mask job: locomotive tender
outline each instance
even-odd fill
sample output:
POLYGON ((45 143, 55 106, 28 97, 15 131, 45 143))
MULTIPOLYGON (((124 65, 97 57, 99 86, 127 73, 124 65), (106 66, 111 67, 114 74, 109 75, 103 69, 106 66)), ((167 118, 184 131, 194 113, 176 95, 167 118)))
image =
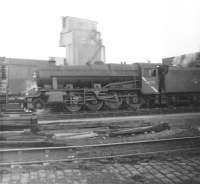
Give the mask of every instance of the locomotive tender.
POLYGON ((165 105, 177 106, 176 105, 200 104, 200 68, 195 67, 187 68, 163 65, 164 64, 148 63, 120 64, 111 64, 95 63, 97 64, 73 66, 48 66, 48 68, 40 69, 34 73, 34 79, 38 88, 37 90, 27 95, 26 100, 26 106, 30 109, 44 109, 46 106, 58 104, 60 107, 61 103, 65 110, 72 112, 76 112, 84 108, 86 108, 91 111, 99 111, 103 106, 113 110, 127 106, 133 109, 137 109, 142 106, 145 107, 151 107, 165 105))

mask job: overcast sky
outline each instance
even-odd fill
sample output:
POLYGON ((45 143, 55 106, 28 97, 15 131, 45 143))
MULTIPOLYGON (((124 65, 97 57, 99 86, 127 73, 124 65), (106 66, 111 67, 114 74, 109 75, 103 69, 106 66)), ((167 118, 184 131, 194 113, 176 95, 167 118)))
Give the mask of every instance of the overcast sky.
POLYGON ((103 42, 106 48, 106 62, 121 62, 119 61, 136 62, 146 60, 158 61, 161 57, 168 57, 181 54, 199 51, 200 49, 200 0, 16 0, 0 0, 0 56, 24 58, 46 59, 50 56, 54 56, 65 57, 65 49, 59 46, 59 35, 62 28, 61 16, 71 16, 95 20, 98 22, 98 29, 102 34, 103 42))

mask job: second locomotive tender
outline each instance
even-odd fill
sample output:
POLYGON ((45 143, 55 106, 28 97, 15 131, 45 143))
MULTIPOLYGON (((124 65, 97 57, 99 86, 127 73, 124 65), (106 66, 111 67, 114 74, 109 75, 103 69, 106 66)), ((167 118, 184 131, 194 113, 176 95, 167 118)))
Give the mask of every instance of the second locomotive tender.
POLYGON ((30 109, 43 109, 48 106, 58 105, 63 106, 65 110, 72 112, 76 112, 84 108, 93 111, 99 111, 103 106, 113 110, 127 106, 133 109, 138 109, 140 106, 149 107, 164 105, 171 105, 173 106, 185 104, 199 104, 200 100, 200 68, 188 68, 169 66, 161 64, 150 63, 118 64, 109 64, 95 63, 97 64, 73 66, 52 66, 36 71, 34 77, 37 87, 37 91, 29 94, 26 98, 26 106, 30 109))

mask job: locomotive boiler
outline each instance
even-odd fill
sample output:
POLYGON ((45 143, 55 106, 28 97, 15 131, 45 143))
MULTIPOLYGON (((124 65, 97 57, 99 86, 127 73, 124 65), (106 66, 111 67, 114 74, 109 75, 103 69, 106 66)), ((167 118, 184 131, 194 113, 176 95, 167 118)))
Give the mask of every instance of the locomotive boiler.
POLYGON ((200 68, 187 68, 168 66, 162 64, 154 63, 114 64, 105 64, 97 63, 97 64, 73 66, 50 66, 47 68, 41 69, 35 72, 34 77, 37 86, 37 90, 29 94, 26 98, 26 107, 32 109, 42 109, 48 106, 58 105, 63 106, 65 110, 72 112, 76 112, 84 108, 91 111, 97 111, 104 107, 113 110, 126 107, 137 109, 142 106, 145 107, 151 107, 163 105, 178 105, 190 103, 195 103, 199 104, 200 98, 200 68))

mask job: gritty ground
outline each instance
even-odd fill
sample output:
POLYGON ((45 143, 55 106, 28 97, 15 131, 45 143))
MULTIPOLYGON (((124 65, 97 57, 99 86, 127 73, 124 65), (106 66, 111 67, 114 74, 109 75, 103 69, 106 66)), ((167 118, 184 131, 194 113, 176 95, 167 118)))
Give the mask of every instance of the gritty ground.
MULTIPOLYGON (((44 125, 40 124, 40 135, 47 135, 51 141, 58 143, 69 145, 97 144, 106 143, 127 141, 152 140, 164 138, 169 138, 189 136, 200 136, 200 117, 195 114, 191 114, 191 116, 188 114, 184 116, 180 114, 175 116, 170 115, 170 117, 166 117, 161 115, 156 116, 145 116, 145 119, 138 119, 138 117, 128 117, 120 119, 116 117, 115 119, 111 118, 111 120, 108 118, 103 119, 99 122, 95 121, 95 119, 91 120, 90 118, 91 122, 85 122, 77 127, 75 122, 58 123, 48 124, 44 125), (114 130, 120 130, 139 127, 152 126, 156 124, 160 124, 165 123, 169 125, 169 129, 162 130, 161 132, 146 132, 142 134, 122 135, 123 136, 111 137, 109 136, 109 132, 114 130), (92 135, 90 137, 80 138, 70 138, 69 133, 75 134, 73 135, 80 134, 92 135)), ((143 118, 143 116, 140 117, 143 118)))
POLYGON ((194 154, 192 155, 186 155, 171 157, 166 157, 154 159, 150 159, 136 160, 130 158, 119 162, 115 161, 87 162, 65 163, 56 163, 49 165, 39 165, 23 166, 1 167, 0 170, 0 183, 3 184, 61 184, 134 184, 148 184, 152 183, 159 184, 200 184, 200 158, 199 154, 194 154))
POLYGON ((196 128, 174 128, 172 129, 167 129, 163 131, 159 132, 152 132, 140 134, 134 135, 136 134, 128 135, 124 135, 120 136, 112 137, 105 133, 98 133, 95 135, 87 138, 70 138, 70 136, 68 136, 68 132, 71 133, 69 134, 74 133, 74 135, 81 133, 85 133, 89 135, 94 135, 91 133, 101 132, 100 129, 96 129, 68 130, 62 130, 48 131, 48 134, 59 135, 56 137, 57 136, 52 136, 51 141, 55 143, 63 144, 68 145, 82 145, 89 144, 87 145, 96 144, 116 143, 119 142, 137 141, 146 140, 152 140, 170 138, 187 137, 196 136, 200 136, 200 131, 196 128), (63 136, 58 136, 61 134, 63 136), (66 133, 66 137, 64 133, 66 133))
POLYGON ((73 126, 75 127, 70 127, 69 124, 51 124, 46 126, 40 125, 39 128, 40 131, 35 134, 27 131, 15 135, 11 133, 4 137, 0 137, 1 140, 16 141, 28 141, 33 140, 31 141, 36 141, 40 140, 48 143, 60 145, 77 145, 100 144, 122 142, 130 141, 151 140, 169 138, 185 137, 194 136, 200 136, 200 123, 199 118, 195 119, 184 119, 180 117, 178 120, 171 119, 163 121, 159 120, 155 121, 145 120, 146 121, 141 120, 126 122, 121 122, 105 124, 95 124, 95 122, 90 124, 88 128, 88 124, 82 125, 79 127, 73 126), (109 136, 109 131, 122 130, 132 128, 149 126, 160 123, 166 123, 169 125, 169 129, 166 129, 159 132, 145 132, 141 134, 122 135, 114 137, 109 136))
MULTIPOLYGON (((119 129, 132 128, 141 127, 164 123, 168 124, 171 130, 175 130, 177 133, 177 129, 184 130, 184 129, 193 130, 197 130, 196 133, 200 130, 200 113, 186 113, 182 114, 158 115, 134 116, 123 117, 97 118, 69 120, 59 120, 62 122, 52 120, 45 123, 38 120, 38 125, 39 131, 37 135, 31 134, 27 131, 23 133, 15 135, 13 133, 4 138, 10 140, 14 140, 21 139, 24 135, 24 139, 43 139, 51 137, 55 133, 90 132, 95 132, 103 136, 107 133, 112 130, 119 129)), ((2 138, 1 136, 0 134, 0 138, 2 138)))

